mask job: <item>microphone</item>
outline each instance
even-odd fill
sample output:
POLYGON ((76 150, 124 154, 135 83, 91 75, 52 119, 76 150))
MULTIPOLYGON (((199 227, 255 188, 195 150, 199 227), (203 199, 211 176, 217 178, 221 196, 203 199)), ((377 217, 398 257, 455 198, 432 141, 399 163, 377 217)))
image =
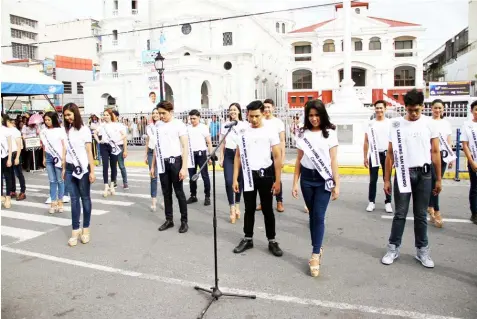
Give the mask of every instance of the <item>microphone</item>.
POLYGON ((228 124, 223 127, 225 128, 229 128, 237 125, 238 123, 239 122, 235 120, 233 121, 232 121, 228 124))

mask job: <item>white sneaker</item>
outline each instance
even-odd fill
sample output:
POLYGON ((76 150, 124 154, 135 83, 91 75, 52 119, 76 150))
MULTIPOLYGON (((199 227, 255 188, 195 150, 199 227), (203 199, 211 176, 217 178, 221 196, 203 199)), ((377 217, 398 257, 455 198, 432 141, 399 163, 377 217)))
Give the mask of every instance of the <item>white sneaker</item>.
POLYGON ((386 203, 385 206, 385 211, 388 213, 393 213, 393 209, 391 203, 386 203))
POLYGON ((374 211, 375 207, 375 203, 371 202, 370 202, 367 207, 366 210, 366 211, 370 212, 374 211))
POLYGON ((64 196, 63 199, 63 203, 67 203, 70 202, 70 197, 68 196, 64 196))
POLYGON ((416 250, 416 254, 415 258, 419 261, 420 261, 423 266, 427 268, 434 268, 434 263, 429 254, 429 247, 423 247, 421 248, 417 248, 416 250))
POLYGON ((46 204, 51 204, 51 197, 48 197, 48 198, 45 203, 46 204))
POLYGON ((382 263, 386 265, 391 265, 394 261, 396 259, 399 257, 399 248, 392 244, 388 244, 387 247, 387 252, 383 258, 382 259, 382 263))

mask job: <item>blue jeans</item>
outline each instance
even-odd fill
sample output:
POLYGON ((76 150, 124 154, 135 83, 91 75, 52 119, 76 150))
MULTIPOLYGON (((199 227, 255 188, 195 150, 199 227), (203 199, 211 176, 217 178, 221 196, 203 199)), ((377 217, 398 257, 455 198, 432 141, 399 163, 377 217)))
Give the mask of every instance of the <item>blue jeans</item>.
POLYGON ((427 226, 427 210, 431 193, 432 179, 432 175, 431 171, 427 172, 423 172, 421 168, 409 168, 411 187, 412 193, 400 193, 396 175, 394 181, 394 190, 395 212, 392 224, 391 234, 388 242, 397 246, 397 247, 401 246, 403 232, 405 227, 406 219, 408 213, 410 201, 412 194, 413 206, 414 224, 415 246, 417 248, 428 247, 427 226))
POLYGON ((225 147, 224 154, 223 167, 224 171, 225 185, 227 197, 230 206, 236 203, 240 203, 241 195, 243 191, 243 175, 241 168, 239 172, 239 178, 238 180, 240 189, 239 193, 234 193, 232 186, 233 186, 233 174, 234 168, 235 150, 230 149, 225 147))
POLYGON ((477 173, 473 171, 470 165, 468 165, 468 169, 470 180, 469 201, 471 213, 472 215, 477 214, 477 173))
POLYGON ((67 163, 66 168, 66 182, 69 187, 71 194, 71 204, 72 226, 72 230, 78 230, 80 227, 80 219, 81 211, 80 198, 83 206, 83 228, 89 228, 90 223, 92 208, 90 192, 89 170, 80 180, 72 176, 74 168, 73 164, 67 163))
POLYGON ((323 242, 325 227, 325 215, 331 197, 331 193, 325 189, 325 181, 316 170, 311 170, 301 166, 301 176, 300 181, 301 189, 306 205, 309 210, 309 219, 310 231, 313 249, 313 253, 319 254, 323 242))
POLYGON ((53 157, 48 153, 46 153, 46 168, 49 180, 50 186, 50 197, 52 201, 63 200, 65 192, 65 185, 61 175, 62 169, 54 166, 53 157))
MULTIPOLYGON (((377 184, 379 172, 379 166, 373 167, 372 166, 371 157, 369 157, 369 170, 370 178, 368 194, 368 201, 374 203, 375 203, 377 190, 377 184)), ((381 166, 383 174, 383 178, 384 180, 385 172, 385 166, 386 152, 379 152, 379 159, 381 166)), ((391 203, 391 195, 389 195, 385 194, 385 204, 390 203, 391 203)))
MULTIPOLYGON (((158 185, 157 174, 157 168, 155 168, 155 176, 151 178, 150 188, 151 198, 156 198, 157 196, 157 189, 158 185)), ((147 155, 148 161, 149 170, 151 170, 153 159, 153 149, 149 148, 148 151, 147 155)))
POLYGON ((123 155, 124 146, 122 145, 120 145, 121 151, 118 156, 118 164, 121 174, 123 182, 123 184, 128 184, 127 176, 127 172, 125 167, 123 155))

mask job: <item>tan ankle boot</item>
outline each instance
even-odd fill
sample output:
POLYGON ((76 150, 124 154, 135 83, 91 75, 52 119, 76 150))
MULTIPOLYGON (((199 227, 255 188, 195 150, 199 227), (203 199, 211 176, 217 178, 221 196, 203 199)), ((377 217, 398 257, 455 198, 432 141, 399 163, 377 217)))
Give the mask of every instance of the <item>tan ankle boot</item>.
POLYGON ((4 204, 4 208, 8 209, 11 208, 11 196, 6 196, 5 199, 4 204))
POLYGON ((58 214, 59 213, 63 213, 64 211, 64 204, 62 200, 58 200, 57 207, 58 214))
POLYGON ((443 222, 442 217, 439 211, 435 211, 434 214, 434 225, 438 228, 442 228, 443 226, 443 222))
POLYGON ((240 219, 241 215, 240 209, 240 205, 239 204, 235 204, 235 213, 236 219, 240 219))
POLYGON ((83 228, 82 234, 81 237, 81 242, 84 244, 88 243, 90 240, 90 229, 88 228, 83 228))
POLYGON ((108 184, 104 184, 104 186, 103 197, 104 197, 106 198, 109 194, 109 186, 108 184))
POLYGON ((277 211, 281 213, 285 211, 284 207, 282 202, 277 202, 277 211))
POLYGON ((316 277, 319 276, 320 271, 320 267, 321 255, 319 254, 312 254, 312 256, 310 260, 309 261, 310 273, 312 277, 316 277))
POLYGON ((79 230, 72 230, 72 234, 70 239, 68 241, 68 245, 71 247, 76 246, 78 242, 78 238, 80 237, 82 231, 80 230, 82 229, 77 229, 79 230))
POLYGON ((114 184, 112 181, 109 186, 109 191, 111 195, 115 195, 115 191, 114 184))
POLYGON ((57 203, 56 201, 52 201, 50 205, 49 214, 54 214, 57 210, 57 203))

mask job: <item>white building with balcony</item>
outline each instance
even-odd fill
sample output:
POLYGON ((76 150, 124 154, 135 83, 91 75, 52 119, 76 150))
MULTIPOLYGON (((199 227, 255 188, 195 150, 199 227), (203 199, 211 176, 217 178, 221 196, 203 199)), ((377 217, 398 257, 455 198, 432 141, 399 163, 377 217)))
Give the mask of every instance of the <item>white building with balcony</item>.
MULTIPOLYGON (((402 102, 402 95, 411 88, 425 88, 423 77, 423 48, 418 40, 426 29, 417 24, 368 16, 369 4, 364 2, 352 2, 352 76, 358 96, 363 104, 370 104, 377 100, 384 98, 393 103, 402 102)), ((332 102, 335 95, 343 78, 343 50, 344 18, 342 5, 335 5, 336 18, 295 30, 285 36, 291 61, 287 78, 288 102, 291 107, 301 107, 308 99, 320 97, 326 103, 332 102)))
POLYGON ((101 57, 101 73, 98 81, 86 83, 84 87, 85 99, 85 112, 97 112, 109 105, 115 105, 120 113, 141 112, 151 112, 152 106, 148 96, 151 91, 155 91, 159 101, 159 93, 157 89, 157 75, 144 67, 142 57, 149 50, 160 50, 165 59, 164 64, 165 98, 174 102, 175 109, 179 111, 195 108, 223 109, 233 102, 238 102, 244 106, 254 99, 274 98, 278 104, 286 104, 286 65, 288 61, 286 46, 282 36, 293 28, 294 24, 288 19, 251 17, 189 24, 189 22, 236 15, 241 14, 227 1, 195 0, 154 1, 150 0, 105 0, 101 27, 103 35, 101 57), (179 25, 174 27, 164 27, 169 25, 179 25))

